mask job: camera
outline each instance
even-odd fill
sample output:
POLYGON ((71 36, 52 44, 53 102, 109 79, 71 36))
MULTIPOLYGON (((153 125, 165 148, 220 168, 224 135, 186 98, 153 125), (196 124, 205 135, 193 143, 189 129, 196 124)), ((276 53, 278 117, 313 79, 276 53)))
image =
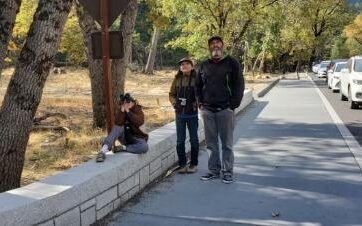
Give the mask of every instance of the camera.
POLYGON ((181 107, 182 106, 186 106, 186 100, 188 99, 184 98, 179 98, 180 102, 181 107))
POLYGON ((129 93, 127 93, 123 95, 123 94, 120 95, 119 100, 121 102, 123 102, 130 103, 131 101, 134 102, 134 100, 129 93))

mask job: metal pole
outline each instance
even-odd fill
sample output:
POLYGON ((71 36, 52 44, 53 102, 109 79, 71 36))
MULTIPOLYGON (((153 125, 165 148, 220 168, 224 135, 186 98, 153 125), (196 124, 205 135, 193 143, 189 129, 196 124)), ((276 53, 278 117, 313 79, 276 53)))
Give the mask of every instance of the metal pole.
POLYGON ((100 0, 101 19, 102 41, 102 60, 103 66, 104 88, 104 95, 106 106, 107 129, 109 134, 114 124, 114 113, 112 93, 112 85, 110 61, 110 56, 109 31, 108 26, 109 28, 109 23, 108 19, 109 15, 108 9, 109 11, 108 0, 100 0))

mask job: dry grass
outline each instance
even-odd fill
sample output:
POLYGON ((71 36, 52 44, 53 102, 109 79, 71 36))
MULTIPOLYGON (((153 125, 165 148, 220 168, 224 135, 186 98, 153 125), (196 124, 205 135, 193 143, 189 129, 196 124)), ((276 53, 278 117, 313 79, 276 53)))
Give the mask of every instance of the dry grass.
MULTIPOLYGON (((31 133, 26 153, 24 169, 22 177, 22 185, 28 184, 32 182, 66 169, 73 167, 93 158, 95 153, 100 149, 100 138, 106 135, 105 131, 92 128, 92 113, 90 81, 88 75, 88 71, 84 69, 69 68, 66 74, 57 75, 51 74, 48 79, 45 86, 42 99, 37 112, 37 116, 44 114, 46 112, 57 113, 61 113, 67 116, 66 118, 55 117, 49 118, 41 123, 64 126, 70 128, 71 132, 60 132, 52 131, 31 133)), ((127 91, 133 94, 144 108, 145 116, 145 130, 149 132, 156 128, 174 120, 174 113, 168 99, 168 93, 175 71, 158 71, 152 76, 139 73, 128 73, 125 86, 127 91)), ((6 88, 10 80, 14 70, 10 68, 3 71, 0 83, 0 104, 2 103, 6 88)), ((264 79, 262 80, 256 80, 252 83, 248 82, 247 87, 252 89, 270 80, 264 79)))

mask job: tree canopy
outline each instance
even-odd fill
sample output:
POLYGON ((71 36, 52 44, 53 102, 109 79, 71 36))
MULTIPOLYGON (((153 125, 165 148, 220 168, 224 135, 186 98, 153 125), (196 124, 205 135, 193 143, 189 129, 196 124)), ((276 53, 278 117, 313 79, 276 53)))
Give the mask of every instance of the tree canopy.
MULTIPOLYGON (((343 0, 324 0, 320 1, 308 0, 184 0, 140 0, 136 26, 133 36, 132 51, 132 62, 142 67, 146 64, 147 58, 151 43, 152 35, 155 27, 161 30, 157 49, 156 62, 156 67, 169 66, 174 66, 178 59, 188 54, 198 60, 204 59, 208 56, 207 39, 212 35, 218 35, 223 36, 227 52, 239 58, 250 69, 256 61, 263 59, 269 68, 277 69, 276 65, 286 63, 295 64, 299 59, 305 63, 333 57, 346 57, 356 54, 360 54, 359 50, 362 43, 362 14, 358 15, 362 7, 358 2, 343 0)), ((59 52, 64 56, 70 64, 80 64, 86 61, 85 48, 76 13, 72 10, 68 18, 63 34, 59 52)), ((38 0, 28 0, 23 2, 17 16, 12 39, 9 43, 9 56, 15 59, 25 39, 37 5, 38 0)))

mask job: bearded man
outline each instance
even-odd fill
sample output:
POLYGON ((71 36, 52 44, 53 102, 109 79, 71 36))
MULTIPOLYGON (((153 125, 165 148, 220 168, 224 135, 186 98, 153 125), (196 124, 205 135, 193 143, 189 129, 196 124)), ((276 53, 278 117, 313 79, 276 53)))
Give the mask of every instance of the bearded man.
POLYGON ((210 154, 209 156, 208 167, 209 172, 205 175, 201 177, 201 180, 206 181, 219 178, 222 172, 222 182, 229 184, 233 182, 233 165, 234 161, 233 146, 234 116, 234 111, 240 104, 243 96, 245 85, 239 62, 229 55, 223 55, 224 44, 222 38, 218 36, 214 36, 207 40, 211 58, 201 63, 196 79, 196 95, 198 103, 204 123, 205 141, 210 154), (221 143, 222 158, 220 161, 219 140, 219 136, 221 143))

